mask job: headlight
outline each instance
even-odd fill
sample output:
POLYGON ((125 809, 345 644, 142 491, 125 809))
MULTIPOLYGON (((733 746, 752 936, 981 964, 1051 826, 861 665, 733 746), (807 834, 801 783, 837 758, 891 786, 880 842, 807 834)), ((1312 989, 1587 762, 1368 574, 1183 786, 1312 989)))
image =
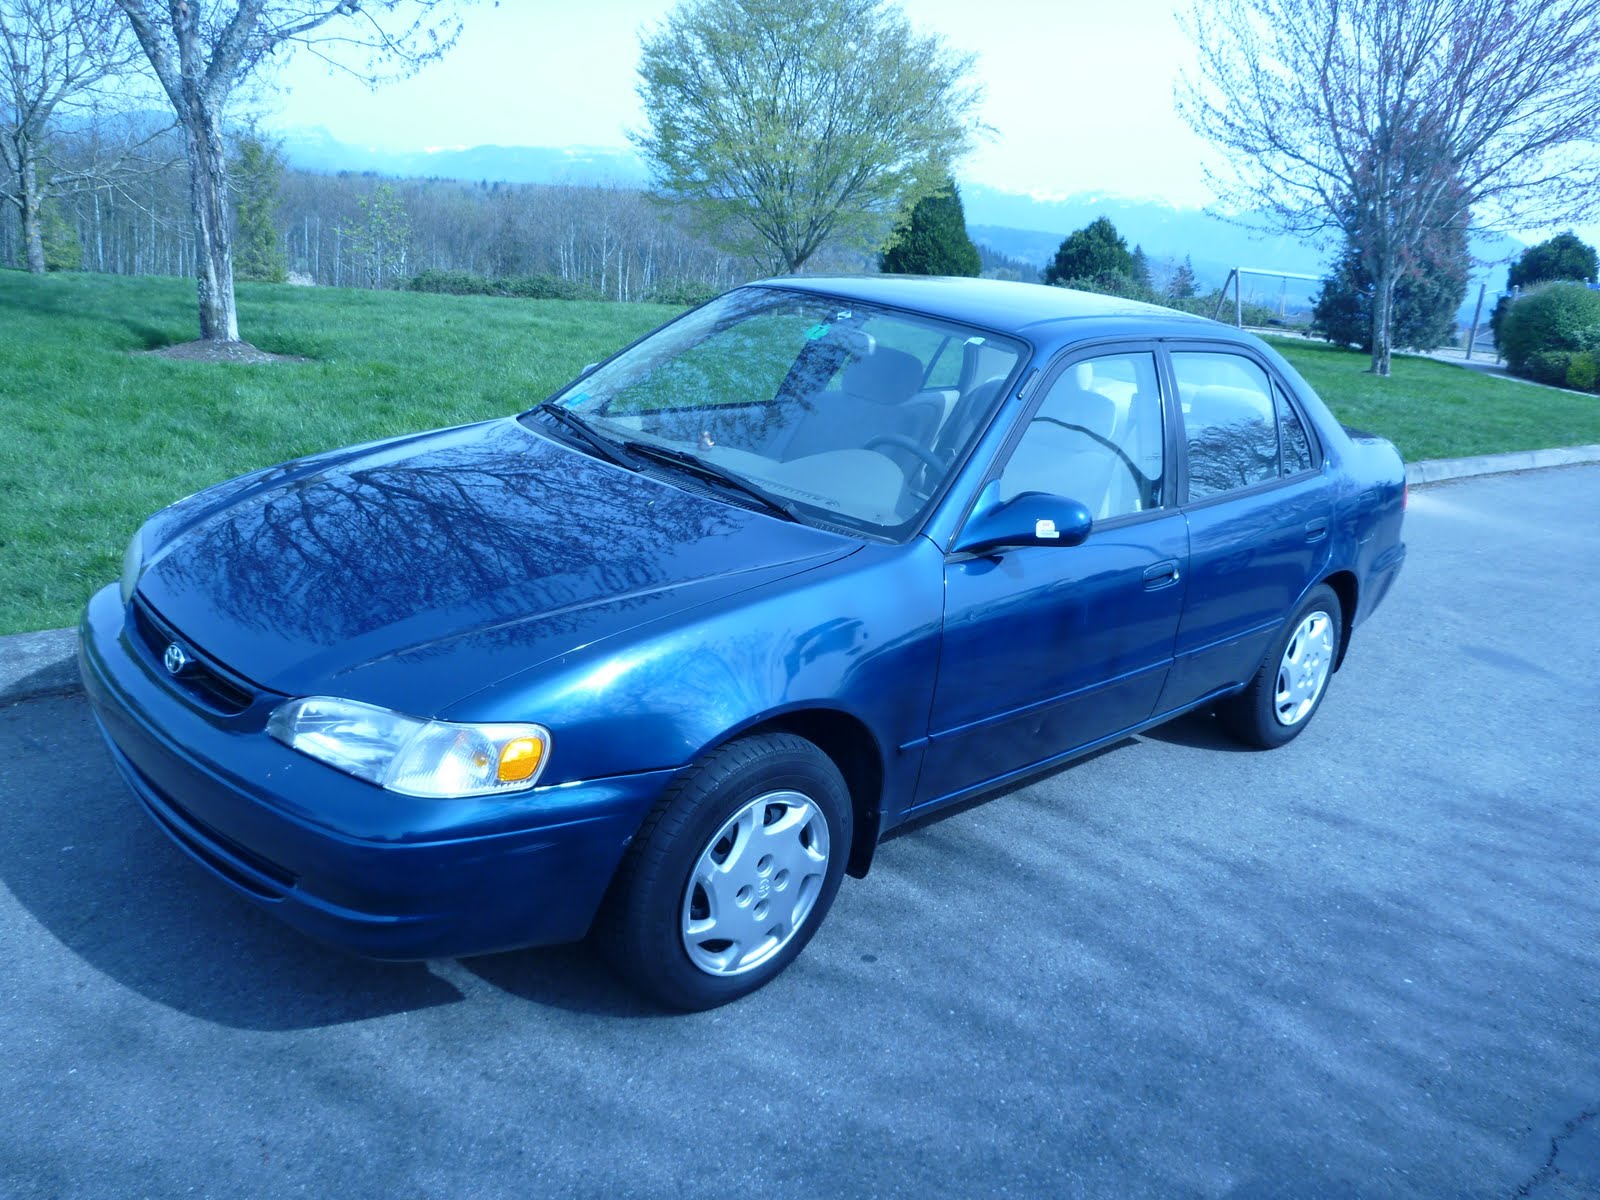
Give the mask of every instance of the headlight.
POLYGON ((120 591, 123 605, 128 605, 137 586, 144 564, 143 531, 141 527, 132 537, 125 551, 122 561, 120 591))
POLYGON ((538 780, 549 754, 551 734, 535 724, 473 724, 423 720, 367 704, 330 697, 310 697, 289 701, 275 709, 268 720, 268 733, 289 746, 331 766, 395 792, 418 797, 455 798, 531 789, 538 780))

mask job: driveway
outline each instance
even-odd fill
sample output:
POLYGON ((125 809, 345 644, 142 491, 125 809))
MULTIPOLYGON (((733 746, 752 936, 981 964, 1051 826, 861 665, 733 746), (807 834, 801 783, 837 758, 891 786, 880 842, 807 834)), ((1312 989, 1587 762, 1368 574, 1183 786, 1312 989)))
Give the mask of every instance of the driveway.
POLYGON ((797 965, 765 991, 721 1011, 681 1018, 642 1009, 580 948, 403 966, 365 965, 309 944, 233 898, 172 849, 120 788, 80 698, 35 699, 0 713, 0 1197, 900 1196, 1569 1197, 1600 1193, 1600 790, 1593 767, 1600 699, 1600 465, 1492 478, 1412 492, 1407 569, 1385 607, 1362 631, 1309 732, 1282 751, 1240 752, 1195 716, 890 840, 867 881, 847 881, 833 915, 797 965))

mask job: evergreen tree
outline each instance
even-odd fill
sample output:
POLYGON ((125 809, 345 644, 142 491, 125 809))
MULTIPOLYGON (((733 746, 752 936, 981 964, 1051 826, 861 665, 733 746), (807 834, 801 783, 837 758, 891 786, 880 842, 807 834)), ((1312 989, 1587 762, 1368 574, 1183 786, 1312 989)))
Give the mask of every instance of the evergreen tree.
POLYGON ((1196 296, 1198 289, 1197 280, 1190 257, 1186 255, 1182 263, 1174 272, 1166 287, 1166 298, 1175 300, 1190 299, 1196 296))
POLYGON ((1527 287, 1537 283, 1559 281, 1594 282, 1600 267, 1600 258, 1594 248, 1581 241, 1574 233, 1569 231, 1526 249, 1508 271, 1508 286, 1513 289, 1527 287))
POLYGON ((1135 285, 1148 295, 1154 296, 1154 285, 1149 260, 1141 245, 1135 244, 1132 254, 1132 266, 1131 275, 1135 285))
POLYGON ((239 139, 230 180, 235 215, 234 272, 239 279, 281 283, 287 279, 287 264, 278 233, 276 217, 279 200, 279 188, 284 164, 280 151, 252 134, 239 139))
POLYGON ((966 229, 963 208, 958 189, 953 180, 949 180, 945 189, 918 201, 905 222, 899 226, 890 242, 878 257, 879 269, 886 273, 977 277, 980 272, 979 254, 966 229))
MULTIPOLYGON (((1436 234, 1396 284, 1393 302, 1392 345, 1427 350, 1448 342, 1455 334, 1457 314, 1465 296, 1471 266, 1465 220, 1436 234)), ((1347 245, 1314 303, 1311 331, 1334 343, 1357 345, 1370 354, 1373 340, 1373 302, 1375 286, 1357 247, 1347 245)))
POLYGON ((1044 273, 1044 283, 1059 286, 1074 284, 1081 286, 1115 282, 1119 276, 1131 282, 1134 271, 1134 260, 1125 240, 1119 235, 1113 224, 1107 217, 1100 217, 1065 238, 1044 273))

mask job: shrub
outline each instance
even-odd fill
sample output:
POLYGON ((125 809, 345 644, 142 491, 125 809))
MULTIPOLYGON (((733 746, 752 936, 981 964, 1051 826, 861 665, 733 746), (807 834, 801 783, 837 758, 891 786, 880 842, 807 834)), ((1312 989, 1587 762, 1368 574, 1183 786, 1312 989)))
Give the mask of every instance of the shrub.
POLYGON ((679 282, 657 290, 650 295, 649 300, 656 303, 694 307, 707 302, 721 294, 724 289, 712 284, 696 282, 679 282))
POLYGON ((1082 291, 1153 303, 1159 302, 1152 289, 1144 286, 1129 272, 1107 270, 1090 277, 1079 277, 1061 280, 1055 285, 1066 289, 1082 291))
POLYGON ((1584 350, 1573 354, 1567 369, 1566 386, 1572 389, 1582 391, 1600 391, 1600 359, 1593 350, 1584 350))
POLYGON ((410 291, 459 295, 485 295, 534 299, 589 300, 601 298, 595 289, 585 284, 548 275, 536 275, 489 278, 468 271, 430 269, 412 277, 408 284, 410 291))
POLYGON ((463 295, 492 294, 492 280, 463 270, 447 270, 429 269, 411 278, 408 289, 419 292, 463 295))
MULTIPOLYGON (((1234 320, 1235 308, 1231 287, 1226 294, 1219 290, 1214 290, 1207 295, 1184 298, 1169 298, 1158 301, 1164 306, 1194 315, 1217 319, 1230 325, 1234 320)), ((1243 303, 1241 316, 1245 326, 1259 328, 1284 324, 1278 317, 1275 309, 1252 300, 1243 303)))
POLYGON ((554 276, 541 274, 509 277, 495 280, 496 294, 518 298, 566 300, 589 300, 601 298, 596 290, 588 285, 554 276))
POLYGON ((1600 292, 1575 283, 1551 283, 1525 293, 1512 304, 1502 319, 1499 340, 1500 350, 1512 372, 1532 376, 1533 357, 1546 352, 1571 352, 1589 348, 1587 342, 1600 328, 1600 292))
POLYGON ((1520 373, 1536 382, 1557 387, 1565 387, 1567 376, 1574 356, 1571 351, 1559 350, 1545 350, 1534 352, 1528 356, 1520 373))

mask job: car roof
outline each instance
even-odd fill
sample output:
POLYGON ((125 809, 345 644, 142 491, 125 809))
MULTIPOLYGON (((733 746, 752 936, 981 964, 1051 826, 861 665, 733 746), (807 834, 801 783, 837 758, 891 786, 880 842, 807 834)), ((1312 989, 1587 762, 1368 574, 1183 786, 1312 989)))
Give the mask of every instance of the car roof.
POLYGON ((968 278, 889 275, 782 277, 760 281, 756 286, 782 288, 894 307, 1037 340, 1072 342, 1109 335, 1157 337, 1223 337, 1235 341, 1247 341, 1231 327, 1200 317, 1144 302, 1044 285, 968 278))

